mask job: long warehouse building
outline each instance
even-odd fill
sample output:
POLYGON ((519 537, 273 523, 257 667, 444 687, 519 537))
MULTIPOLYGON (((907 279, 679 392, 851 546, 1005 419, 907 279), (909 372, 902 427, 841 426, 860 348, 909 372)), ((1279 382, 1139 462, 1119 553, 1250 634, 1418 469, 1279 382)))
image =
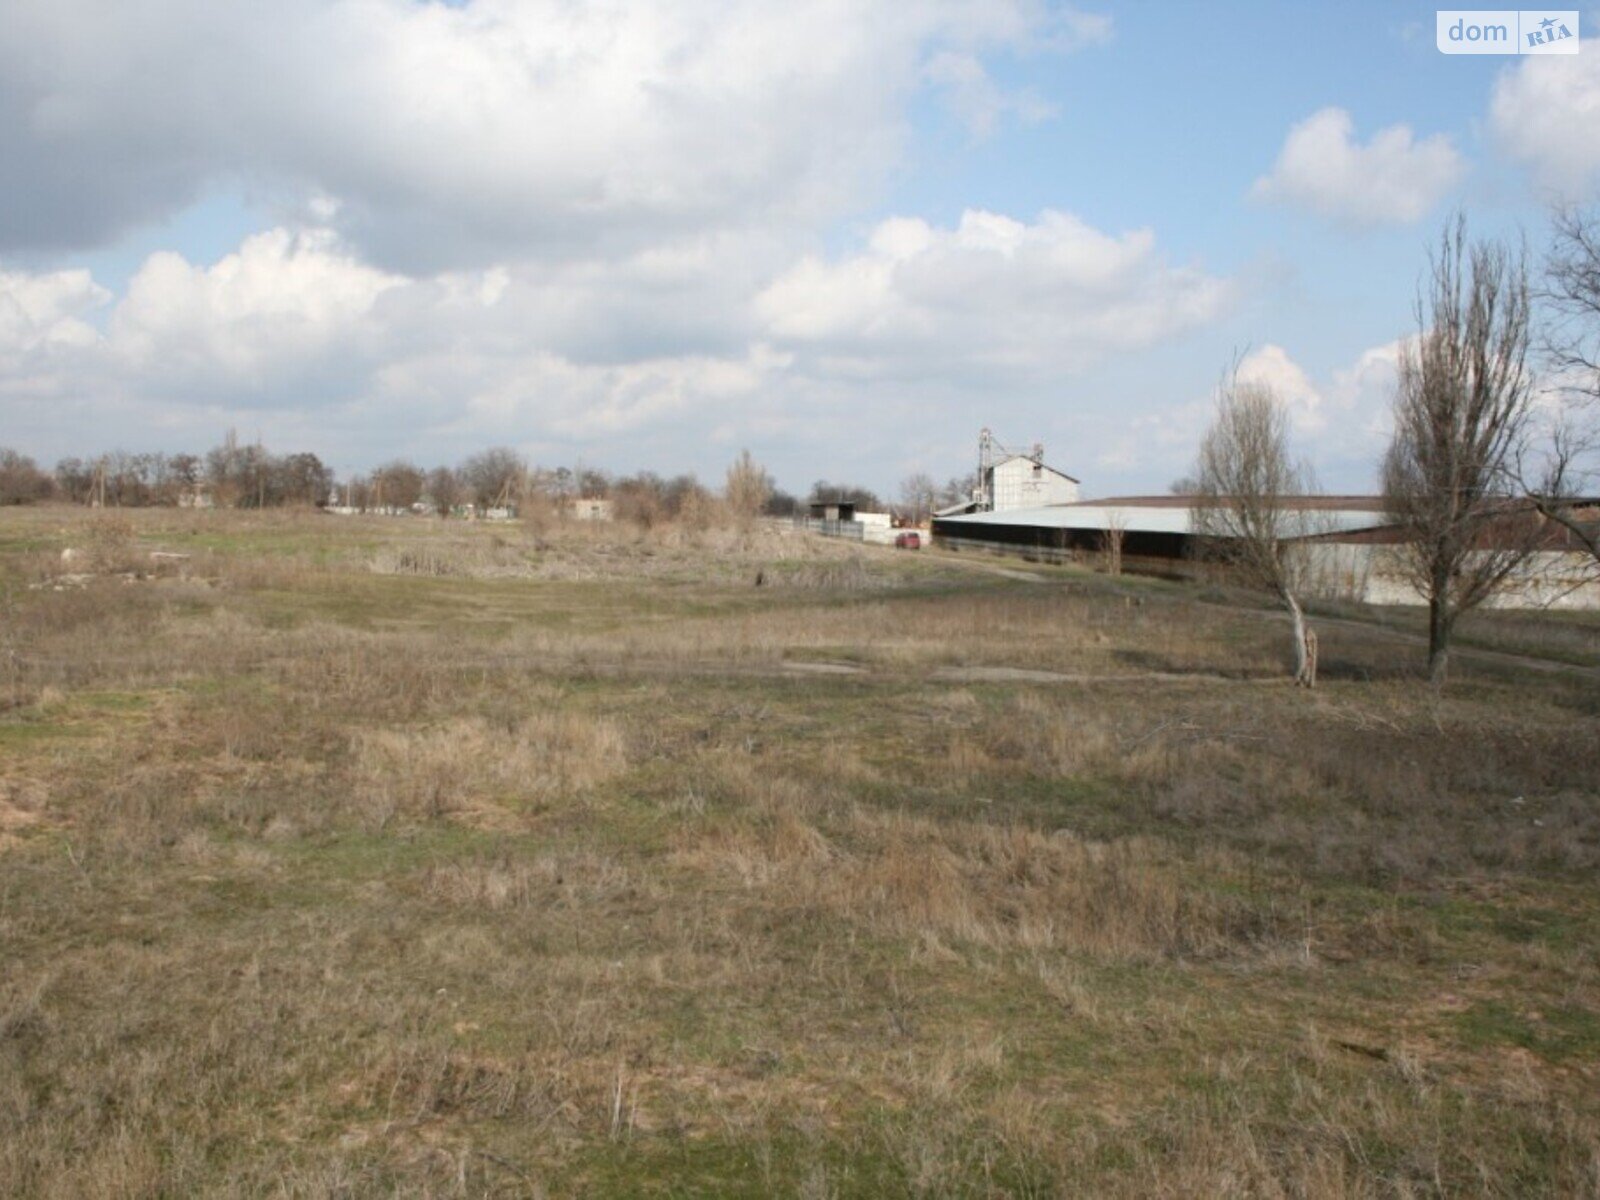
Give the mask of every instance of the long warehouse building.
MULTIPOLYGON (((1212 569, 1201 553, 1201 537, 1194 525, 1195 497, 1169 495, 1124 497, 1023 509, 934 517, 932 529, 934 544, 953 550, 982 550, 1049 562, 1084 562, 1106 553, 1114 538, 1120 538, 1120 561, 1125 568, 1146 573, 1192 576, 1212 569)), ((1387 516, 1381 496, 1305 496, 1289 502, 1303 541, 1311 545, 1317 593, 1380 604, 1416 604, 1422 599, 1398 569, 1398 549, 1405 537, 1387 516)), ((1600 583, 1592 559, 1569 532, 1551 523, 1541 533, 1541 548, 1497 602, 1508 605, 1600 609, 1600 583)), ((1600 502, 1584 501, 1576 510, 1586 518, 1600 521, 1600 502)), ((1523 509, 1514 519, 1539 521, 1538 515, 1523 509)))

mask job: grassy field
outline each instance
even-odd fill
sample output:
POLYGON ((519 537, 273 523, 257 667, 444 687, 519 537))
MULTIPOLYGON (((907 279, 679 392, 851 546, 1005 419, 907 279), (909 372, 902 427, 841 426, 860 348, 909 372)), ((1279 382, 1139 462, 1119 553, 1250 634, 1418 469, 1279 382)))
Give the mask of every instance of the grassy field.
MULTIPOLYGON (((1282 623, 1179 586, 983 559, 854 547, 781 532, 526 528, 417 521, 37 509, 0 512, 0 1193, 7 1196, 1092 1195, 1096 1196, 1600 1195, 1600 681, 1592 669, 1539 670, 1464 654, 1443 697, 1420 682, 1420 651, 1392 630, 1328 623, 1316 693, 1288 686, 1282 623)), ((1496 614, 1480 641, 1585 662, 1593 623, 1529 624, 1496 614)))

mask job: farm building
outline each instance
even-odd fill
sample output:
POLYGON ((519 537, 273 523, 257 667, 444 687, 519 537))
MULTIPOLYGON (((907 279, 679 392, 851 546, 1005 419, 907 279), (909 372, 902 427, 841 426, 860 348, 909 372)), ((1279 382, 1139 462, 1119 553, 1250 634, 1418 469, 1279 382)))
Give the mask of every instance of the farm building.
POLYGON ((977 486, 971 498, 940 510, 939 516, 1019 510, 1073 503, 1079 499, 1079 480, 1044 463, 1044 446, 1036 443, 1026 451, 1011 450, 999 444, 987 428, 980 432, 977 486))
POLYGON ((1042 460, 1043 447, 1035 447, 1037 455, 1012 454, 998 461, 988 469, 980 481, 980 490, 987 499, 989 510, 999 512, 1073 503, 1079 499, 1079 481, 1045 464, 1042 460))
MULTIPOLYGON (((1128 569, 1161 574, 1191 576, 1206 570, 1193 520, 1193 496, 1140 496, 1014 510, 935 516, 932 532, 935 544, 954 549, 980 549, 1046 561, 1082 561, 1104 552, 1114 538, 1120 538, 1122 564, 1128 569)), ((1382 498, 1367 496, 1309 496, 1290 502, 1305 533, 1299 539, 1311 545, 1319 594, 1382 604, 1420 604, 1421 598, 1398 570, 1396 548, 1404 537, 1386 515, 1382 498)), ((1591 559, 1568 532, 1553 524, 1539 534, 1544 547, 1534 555, 1522 575, 1498 600, 1502 605, 1600 608, 1600 590, 1591 559)), ((1540 521, 1531 508, 1522 508, 1511 518, 1517 521, 1540 521)), ((1600 522, 1600 501, 1581 507, 1600 522)))
POLYGON ((797 523, 813 532, 829 536, 880 544, 892 543, 896 530, 894 517, 891 513, 860 511, 854 502, 829 502, 810 503, 808 518, 797 523))
POLYGON ((856 505, 854 501, 812 501, 809 506, 810 518, 815 521, 844 522, 856 521, 856 505))

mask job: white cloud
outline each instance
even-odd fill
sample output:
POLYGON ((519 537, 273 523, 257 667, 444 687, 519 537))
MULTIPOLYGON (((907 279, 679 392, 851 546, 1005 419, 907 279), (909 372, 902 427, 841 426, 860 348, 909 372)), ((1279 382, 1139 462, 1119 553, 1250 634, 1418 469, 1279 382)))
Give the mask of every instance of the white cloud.
POLYGON ((1391 410, 1403 338, 1363 350, 1353 361, 1334 369, 1319 383, 1283 347, 1269 344, 1246 356, 1240 365, 1240 378, 1269 383, 1288 407, 1293 430, 1306 454, 1344 479, 1374 469, 1387 444, 1392 425, 1391 410))
POLYGON ((1268 386, 1287 408, 1294 430, 1313 434, 1325 428, 1327 423, 1323 397, 1302 367, 1292 359, 1283 347, 1269 343, 1248 353, 1239 362, 1237 375, 1241 382, 1268 386))
POLYGON ((110 294, 93 281, 88 271, 76 270, 38 274, 0 269, 0 414, 5 431, 0 436, 7 445, 33 452, 40 448, 36 432, 58 432, 71 418, 59 402, 82 388, 106 395, 99 387, 101 336, 89 319, 110 300, 110 294))
POLYGON ((1416 139, 1409 127, 1401 123, 1381 129, 1364 145, 1355 140, 1351 114, 1340 108, 1329 106, 1292 127, 1271 172, 1255 181, 1251 195, 1258 200, 1300 207, 1343 223, 1359 226, 1414 222, 1426 216, 1465 174, 1465 164, 1448 136, 1442 134, 1416 139))
POLYGON ((1007 114, 1014 114, 1022 123, 1031 124, 1056 116, 1057 108, 1031 91, 1007 92, 995 82, 980 59, 974 54, 942 51, 931 58, 924 68, 924 74, 928 81, 944 90, 948 107, 975 137, 988 136, 1007 114))
POLYGON ((209 267, 197 267, 171 252, 151 256, 133 278, 111 321, 111 343, 126 370, 140 374, 147 386, 166 386, 188 377, 208 387, 219 378, 253 382, 265 390, 295 375, 300 366, 319 358, 359 355, 365 322, 382 293, 402 285, 403 280, 360 262, 338 246, 329 230, 294 232, 277 229, 249 237, 238 250, 209 267))
POLYGON ((577 5, 561 0, 480 0, 460 6, 399 0, 287 0, 267 6, 167 0, 160 14, 112 0, 12 0, 0 31, 0 248, 87 246, 187 205, 209 185, 244 175, 258 188, 335 225, 377 261, 417 269, 482 264, 517 248, 578 256, 706 230, 807 222, 843 211, 881 182, 899 159, 906 100, 932 77, 981 123, 1042 112, 1038 102, 1002 95, 983 68, 983 56, 1069 50, 1107 37, 1109 21, 1031 0, 950 0, 909 6, 894 1, 663 0, 577 5))
POLYGON ((871 475, 903 450, 903 432, 913 422, 956 428, 984 423, 971 410, 974 380, 989 389, 987 407, 1000 422, 1057 392, 1063 376, 1126 350, 1146 348, 1215 317, 1231 296, 1228 281, 1165 260, 1148 230, 1111 236, 1061 212, 1030 223, 973 211, 952 230, 907 217, 883 222, 857 253, 835 261, 786 257, 782 243, 740 235, 690 237, 624 257, 404 275, 375 267, 330 229, 278 229, 255 235, 214 263, 194 263, 169 251, 151 256, 114 301, 85 274, 0 276, 0 311, 28 312, 28 320, 0 321, 0 404, 8 413, 8 435, 44 457, 116 446, 176 449, 208 446, 229 426, 260 433, 278 449, 311 447, 340 465, 369 463, 398 452, 445 462, 500 440, 560 462, 585 453, 610 466, 681 464, 712 471, 737 444, 777 445, 776 469, 871 475), (841 421, 852 430, 848 449, 838 446, 841 421))
POLYGON ((1490 109, 1490 127, 1502 151, 1530 168, 1539 182, 1575 200, 1591 199, 1600 180, 1600 58, 1593 54, 1565 56, 1527 56, 1499 76, 1496 82, 1490 109))
POLYGON ((53 346, 82 346, 98 340, 94 330, 82 318, 111 300, 110 293, 93 281, 89 272, 84 270, 69 270, 37 275, 0 271, 0 355, 15 355, 53 346))
MULTIPOLYGON (((1239 379, 1269 384, 1288 407, 1296 453, 1310 460, 1322 485, 1332 491, 1371 493, 1378 485, 1378 468, 1392 428, 1390 415, 1402 339, 1365 349, 1352 361, 1323 375, 1306 370, 1283 346, 1269 343, 1247 354, 1239 363, 1239 379)), ((1099 440, 1098 464, 1112 471, 1137 465, 1145 476, 1176 478, 1191 473, 1198 446, 1214 413, 1214 396, 1191 396, 1161 408, 1110 422, 1099 440)))
POLYGON ((804 259, 821 234, 876 200, 901 167, 915 100, 945 101, 975 134, 1050 115, 1046 100, 1008 85, 998 63, 1078 50, 1109 38, 1111 21, 1047 0, 794 0, 642 0, 627 4, 573 4, 566 0, 284 0, 272 5, 166 0, 153 9, 100 0, 9 0, 0 34, 0 251, 37 263, 173 216, 202 197, 247 195, 281 224, 214 261, 156 253, 113 298, 82 272, 0 277, 0 396, 8 437, 41 453, 206 445, 233 423, 284 449, 305 445, 347 464, 401 452, 440 462, 498 440, 627 462, 704 466, 705 448, 753 435, 838 451, 837 428, 818 414, 849 415, 856 455, 878 455, 908 418, 971 402, 960 372, 1028 374, 1035 380, 1210 319, 1228 285, 1160 257, 1148 232, 1109 236, 1050 213, 1034 226, 976 213, 956 231, 896 220, 844 261, 804 259), (849 258, 871 275, 892 260, 882 296, 849 293, 849 258), (838 305, 861 311, 872 329, 840 330, 838 305), (947 380, 931 377, 929 345, 955 370, 947 380), (988 294, 996 311, 973 311, 967 286, 988 294), (803 294, 807 270, 820 275, 822 295, 803 294))
POLYGON ((756 308, 772 338, 808 348, 838 367, 867 373, 916 374, 972 368, 1030 373, 1080 370, 1104 356, 1149 345, 1215 318, 1229 300, 1229 284, 1194 267, 1170 265, 1157 251, 1149 229, 1110 236, 1068 213, 1046 210, 1033 225, 991 212, 967 211, 954 229, 938 229, 919 219, 899 218, 878 225, 865 252, 829 262, 811 256, 780 277, 758 297, 756 308))
POLYGON ((1330 391, 1332 405, 1342 425, 1353 435, 1376 447, 1386 443, 1392 428, 1391 408, 1398 377, 1400 355, 1408 338, 1401 338, 1365 350, 1355 361, 1334 371, 1330 391))

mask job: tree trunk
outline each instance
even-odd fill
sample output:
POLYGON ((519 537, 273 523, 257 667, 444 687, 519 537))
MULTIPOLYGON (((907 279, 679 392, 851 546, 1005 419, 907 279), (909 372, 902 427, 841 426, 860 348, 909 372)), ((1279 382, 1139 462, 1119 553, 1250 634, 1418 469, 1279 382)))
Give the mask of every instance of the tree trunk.
POLYGON ((1430 682, 1435 686, 1442 686, 1447 676, 1449 647, 1452 629, 1452 623, 1443 598, 1435 595, 1429 602, 1429 635, 1428 668, 1430 682))
POLYGON ((1281 596, 1291 615, 1294 641, 1294 658, 1295 664, 1294 677, 1297 682, 1304 676, 1307 666, 1304 616, 1300 605, 1291 593, 1284 591, 1281 596))

